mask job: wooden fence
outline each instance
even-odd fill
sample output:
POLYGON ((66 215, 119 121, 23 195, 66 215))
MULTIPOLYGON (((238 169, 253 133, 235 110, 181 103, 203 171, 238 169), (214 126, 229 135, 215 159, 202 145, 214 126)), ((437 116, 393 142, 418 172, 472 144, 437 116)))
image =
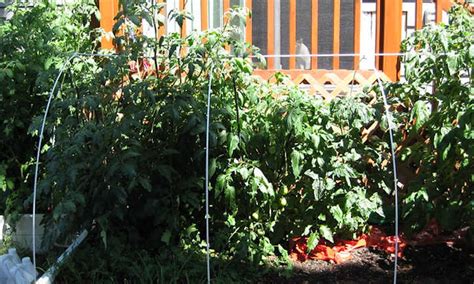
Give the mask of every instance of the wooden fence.
MULTIPOLYGON (((236 3, 246 6, 250 9, 260 7, 258 15, 254 14, 253 18, 248 18, 243 38, 248 42, 252 43, 259 31, 265 30, 265 38, 258 43, 268 56, 274 55, 280 46, 274 44, 277 36, 283 34, 278 30, 280 20, 284 20, 289 25, 284 27, 288 32, 281 40, 287 44, 287 54, 292 55, 297 54, 297 30, 301 25, 297 26, 297 13, 301 13, 301 4, 310 7, 310 11, 304 11, 310 20, 305 28, 309 29, 310 39, 308 52, 312 54, 325 53, 345 53, 340 43, 345 43, 344 48, 348 48, 343 38, 347 36, 352 38, 352 46, 348 49, 357 55, 360 51, 361 41, 361 32, 361 8, 364 1, 360 0, 290 0, 193 0, 192 5, 197 5, 197 13, 200 20, 200 29, 204 30, 211 27, 211 20, 218 8, 220 16, 236 3), (323 37, 321 33, 328 24, 324 17, 331 19, 329 25, 332 30, 332 36, 323 37), (320 51, 320 43, 330 41, 331 50, 320 51), (349 35, 347 31, 347 19, 341 19, 342 14, 352 22, 349 35), (331 5, 330 14, 321 14, 323 8, 327 10, 327 5, 331 5), (283 1, 286 7, 278 13, 276 7, 282 5, 283 1)), ((374 0, 376 7, 376 26, 375 53, 398 53, 402 37, 402 6, 403 0, 374 0)), ((111 31, 114 22, 113 17, 118 11, 118 0, 99 0, 98 4, 102 15, 100 25, 106 31, 111 31)), ((381 70, 392 80, 397 80, 399 76, 398 58, 394 56, 378 56, 375 61, 376 67, 381 70)), ((435 0, 435 18, 437 22, 442 21, 442 11, 448 10, 452 4, 451 0, 435 0)), ((416 9, 415 26, 419 30, 423 25, 423 0, 414 0, 416 9)), ((190 0, 153 0, 166 3, 183 10, 190 0)), ((330 65, 324 69, 336 70, 341 69, 342 58, 336 56, 329 59, 330 65)), ((288 70, 296 69, 297 58, 291 55, 283 69, 288 70)), ((317 57, 310 57, 310 70, 322 69, 317 57)), ((359 69, 360 58, 356 55, 352 60, 351 67, 346 69, 359 69)), ((274 62, 280 59, 270 57, 267 61, 269 70, 277 69, 274 62)), ((113 48, 111 41, 104 39, 102 43, 104 48, 113 48)), ((188 28, 185 26, 193 24, 185 19, 185 25, 180 34, 185 35, 188 28)), ((161 27, 159 36, 167 32, 167 27, 161 27)))

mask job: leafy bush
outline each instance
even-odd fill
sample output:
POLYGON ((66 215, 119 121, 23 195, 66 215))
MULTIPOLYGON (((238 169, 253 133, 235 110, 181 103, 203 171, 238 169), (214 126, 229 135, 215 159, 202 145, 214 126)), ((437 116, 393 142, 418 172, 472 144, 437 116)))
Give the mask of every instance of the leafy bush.
MULTIPOLYGON (((47 122, 45 152, 38 200, 53 209, 47 216, 48 242, 61 241, 85 228, 92 231, 79 261, 65 269, 74 274, 74 268, 91 272, 90 280, 126 279, 137 274, 137 266, 118 256, 125 254, 143 265, 143 281, 164 277, 146 269, 148 262, 168 273, 169 266, 183 268, 183 254, 192 256, 193 261, 202 262, 205 205, 204 200, 204 154, 208 84, 212 76, 210 143, 210 218, 212 255, 214 260, 261 265, 276 253, 285 256, 285 243, 295 235, 309 236, 309 248, 314 247, 321 237, 332 243, 335 237, 350 237, 366 229, 370 222, 391 222, 392 171, 386 166, 390 160, 382 103, 368 104, 370 94, 335 98, 331 103, 308 95, 296 87, 287 86, 283 74, 275 74, 276 85, 254 78, 251 54, 258 56, 258 50, 236 39, 236 28, 229 24, 220 29, 192 33, 184 38, 174 33, 155 39, 139 35, 139 26, 144 19, 156 30, 162 23, 158 15, 162 5, 141 1, 121 1, 123 8, 114 27, 118 56, 96 57, 79 56, 73 59, 61 84, 61 91, 55 99, 47 122), (379 120, 381 129, 367 141, 361 140, 361 130, 379 120)), ((406 50, 429 51, 406 57, 406 82, 389 84, 389 89, 408 112, 397 113, 396 118, 403 131, 398 132, 401 160, 419 166, 419 174, 409 180, 404 198, 404 217, 415 229, 426 216, 457 216, 452 228, 472 222, 472 146, 472 81, 465 83, 461 77, 472 72, 472 42, 461 37, 472 39, 472 20, 458 9, 459 16, 448 26, 425 29, 403 43, 406 50), (422 92, 434 79, 435 93, 422 92)), ((46 1, 30 11, 18 11, 15 20, 0 27, 0 35, 7 39, 0 47, 0 52, 9 48, 17 51, 1 57, 0 81, 8 86, 2 92, 0 114, 13 120, 3 121, 2 147, 16 143, 22 147, 2 157, 0 185, 12 189, 28 178, 19 174, 17 167, 31 161, 34 142, 25 132, 31 122, 31 134, 38 130, 40 119, 31 119, 29 115, 38 115, 57 70, 50 67, 61 66, 70 51, 88 51, 94 48, 85 19, 97 10, 86 5, 67 27, 46 1), (36 14, 49 20, 51 28, 42 27, 37 33, 38 40, 29 41, 22 24, 36 14), (29 62, 39 65, 27 79, 21 79, 29 62), (52 38, 45 52, 34 44, 52 38), (34 49, 21 49, 20 34, 34 49), (30 94, 24 102, 17 101, 25 93, 30 94), (18 127, 17 134, 8 133, 13 126, 18 127), (23 107, 28 115, 16 116, 23 107)), ((246 13, 232 10, 228 23, 245 20, 246 13)), ((179 24, 188 14, 174 11, 170 14, 179 24)), ((202 277, 202 271, 186 270, 196 277, 202 277)), ((179 275, 169 275, 175 281, 186 281, 179 275)))
MULTIPOLYGON (((0 189, 5 192, 4 197, 8 198, 7 205, 9 214, 21 212, 25 210, 23 202, 31 192, 29 168, 33 160, 36 139, 28 134, 28 129, 34 117, 42 112, 57 69, 64 61, 67 53, 74 51, 84 52, 93 50, 95 46, 92 35, 96 32, 90 28, 91 15, 98 11, 93 1, 82 0, 63 7, 57 7, 49 1, 41 1, 32 8, 26 8, 18 4, 11 6, 14 13, 12 19, 0 25, 0 98, 0 133, 1 137, 0 150, 0 189)), ((2 201, 0 207, 2 212, 6 209, 2 201)))
MULTIPOLYGON (((47 151, 45 175, 40 188, 41 200, 51 200, 53 209, 49 223, 50 240, 61 238, 93 224, 105 247, 118 242, 132 248, 158 250, 169 245, 195 249, 201 247, 204 227, 204 145, 208 80, 212 75, 211 168, 211 233, 212 247, 216 252, 258 264, 274 253, 294 235, 311 235, 312 245, 321 237, 333 242, 333 235, 351 235, 366 228, 370 217, 382 214, 380 193, 385 187, 382 164, 387 155, 387 144, 379 140, 364 144, 360 137, 361 128, 381 116, 379 111, 367 105, 364 97, 337 99, 330 103, 308 95, 295 87, 275 86, 253 78, 249 54, 256 54, 256 50, 233 38, 234 28, 230 26, 182 37, 173 33, 156 40, 134 36, 141 19, 130 6, 120 16, 124 20, 114 28, 121 32, 119 57, 87 63, 78 57, 72 64, 73 82, 64 82, 61 96, 55 99, 48 125, 49 135, 54 136, 54 145, 47 151), (142 49, 144 43, 150 47, 152 57, 144 59, 142 49)), ((232 12, 237 18, 244 19, 245 15, 232 12)))
POLYGON ((474 20, 467 10, 458 5, 450 11, 450 23, 446 25, 431 26, 419 31, 402 43, 402 50, 409 53, 403 60, 405 68, 405 81, 390 85, 390 91, 397 95, 407 112, 400 115, 405 138, 399 143, 403 147, 400 154, 402 162, 409 164, 416 169, 416 174, 407 186, 406 196, 403 201, 403 217, 413 230, 419 229, 431 218, 436 218, 446 230, 452 230, 468 225, 473 228, 474 207, 472 190, 474 179, 473 147, 474 95, 472 71, 474 60, 474 20))

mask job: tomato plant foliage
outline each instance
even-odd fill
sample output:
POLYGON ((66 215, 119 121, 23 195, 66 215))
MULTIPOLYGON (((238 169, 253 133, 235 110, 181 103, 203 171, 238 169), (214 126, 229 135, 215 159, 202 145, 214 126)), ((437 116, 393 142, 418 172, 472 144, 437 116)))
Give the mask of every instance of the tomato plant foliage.
MULTIPOLYGON (((366 97, 339 98, 329 102, 308 95, 297 88, 284 84, 285 78, 278 75, 280 83, 275 86, 252 76, 253 66, 249 54, 258 54, 256 49, 235 39, 236 26, 227 25, 219 29, 191 34, 183 38, 175 32, 157 39, 137 36, 137 26, 143 17, 142 2, 129 2, 121 14, 115 28, 121 34, 116 39, 120 52, 118 56, 103 58, 75 58, 71 64, 70 77, 62 83, 62 92, 55 98, 47 126, 50 143, 45 155, 44 174, 40 187, 40 199, 49 201, 53 209, 49 217, 48 235, 51 242, 93 224, 104 247, 117 238, 131 247, 161 248, 168 245, 177 245, 199 247, 204 227, 204 148, 207 88, 212 75, 212 83, 210 139, 211 209, 211 236, 213 249, 241 259, 248 259, 258 264, 294 235, 310 235, 314 241, 324 238, 333 242, 334 235, 350 236, 367 227, 367 220, 376 215, 383 216, 381 196, 385 195, 382 162, 386 156, 387 145, 382 139, 363 143, 360 137, 361 128, 380 118, 380 111, 366 104, 366 97)), ((148 6, 150 22, 159 28, 160 22, 154 17, 162 6, 148 6)), ((230 15, 243 18, 237 11, 230 15)))
POLYGON ((474 179, 473 148, 474 94, 472 73, 474 61, 474 43, 473 39, 474 21, 468 11, 459 6, 455 6, 450 13, 450 23, 437 26, 431 26, 419 31, 403 42, 402 49, 409 54, 402 60, 405 67, 405 80, 390 86, 391 92, 398 95, 405 108, 409 110, 400 118, 405 134, 401 142, 402 150, 400 154, 402 161, 416 168, 417 176, 408 183, 404 205, 403 216, 413 229, 421 228, 428 219, 435 217, 445 229, 450 230, 472 224, 474 208, 472 191, 474 179))
MULTIPOLYGON (((83 0, 61 7, 57 7, 49 1, 40 1, 33 7, 25 9, 24 4, 11 4, 11 8, 14 15, 10 20, 0 24, 0 132, 1 139, 0 150, 0 190, 6 191, 8 213, 23 212, 17 208, 23 208, 25 196, 29 196, 31 178, 29 170, 35 148, 35 139, 27 133, 34 117, 42 112, 53 79, 65 58, 65 53, 74 51, 83 52, 89 52, 95 48, 93 40, 97 32, 90 27, 90 18, 98 11, 93 1, 83 0)), ((2 201, 0 208, 5 209, 2 201)))
MULTIPOLYGON (((386 124, 381 100, 374 100, 369 92, 325 101, 287 83, 288 78, 280 73, 275 74, 273 84, 252 76, 258 49, 238 40, 239 27, 232 25, 248 16, 244 11, 231 11, 224 27, 182 36, 176 32, 157 38, 140 35, 140 25, 145 20, 156 32, 163 23, 160 12, 164 5, 148 1, 121 1, 122 9, 116 18, 114 41, 119 52, 114 56, 98 57, 79 56, 73 59, 61 81, 61 91, 55 96, 47 122, 41 181, 38 194, 40 203, 52 208, 46 219, 48 243, 67 238, 83 228, 91 229, 90 243, 102 243, 100 251, 143 250, 160 252, 169 247, 198 251, 205 248, 202 238, 205 228, 204 176, 207 92, 211 76, 210 164, 210 223, 213 254, 260 264, 275 253, 285 255, 284 245, 294 236, 308 236, 309 250, 322 238, 332 243, 337 237, 352 238, 374 222, 391 222, 393 184, 386 124), (377 134, 361 140, 361 130, 381 121, 377 134)), ((399 162, 416 168, 418 172, 408 179, 403 190, 403 221, 415 229, 431 217, 439 219, 448 230, 472 223, 472 122, 473 112, 472 79, 472 18, 456 7, 450 25, 425 28, 404 42, 405 81, 387 84, 392 101, 405 110, 394 114, 399 162)), ((29 125, 32 136, 37 133, 45 95, 70 51, 93 51, 96 46, 86 19, 97 11, 92 4, 83 1, 75 8, 82 12, 67 20, 57 15, 57 11, 45 1, 31 10, 19 10, 12 21, 0 26, 0 80, 6 87, 1 90, 0 105, 2 140, 0 155, 0 188, 13 190, 22 185, 27 192, 27 179, 18 172, 31 162, 35 140, 26 134, 29 125), (42 27, 30 38, 21 25, 35 18, 45 19, 42 27)), ((173 10, 170 15, 179 25, 191 15, 173 10)), ((28 192, 16 202, 32 201, 28 192)))

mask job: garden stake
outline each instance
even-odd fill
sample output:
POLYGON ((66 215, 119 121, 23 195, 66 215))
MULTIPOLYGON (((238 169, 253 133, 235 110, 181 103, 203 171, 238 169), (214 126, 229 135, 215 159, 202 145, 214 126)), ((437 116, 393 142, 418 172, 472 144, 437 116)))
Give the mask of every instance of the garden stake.
POLYGON ((209 139, 210 117, 210 110, 212 86, 212 78, 213 66, 211 65, 209 76, 208 90, 207 99, 207 103, 206 126, 206 144, 205 149, 206 147, 205 156, 205 199, 206 213, 205 217, 206 225, 206 254, 207 276, 207 283, 211 284, 210 283, 210 255, 209 232, 209 188, 208 190, 209 182, 209 139))
MULTIPOLYGON (((373 66, 372 68, 375 73, 380 89, 382 94, 384 107, 388 122, 389 128, 390 146, 391 144, 392 159, 394 178, 394 188, 395 210, 395 252, 394 267, 394 271, 393 284, 397 283, 397 271, 398 254, 399 246, 398 241, 399 234, 398 229, 398 194, 397 185, 398 181, 397 176, 396 157, 395 155, 393 133, 392 130, 393 122, 386 96, 385 91, 382 84, 378 70, 373 66)), ((350 96, 352 95, 355 77, 357 73, 357 70, 354 70, 352 82, 350 90, 350 96)), ((365 55, 361 58, 360 62, 368 59, 365 55)))
POLYGON ((382 94, 385 111, 387 117, 391 149, 393 170, 394 182, 395 221, 395 251, 394 268, 393 283, 396 284, 397 282, 397 265, 398 261, 399 239, 399 235, 398 204, 398 182, 397 173, 396 158, 394 146, 393 131, 392 132, 393 122, 392 116, 391 114, 382 82, 380 78, 379 72, 374 65, 372 68, 374 71, 382 94))
MULTIPOLYGON (((39 171, 39 163, 41 152, 42 142, 46 120, 52 100, 54 96, 59 80, 65 71, 68 65, 74 58, 79 57, 85 56, 98 57, 105 57, 118 56, 114 54, 80 53, 75 52, 69 56, 62 66, 58 75, 55 80, 52 88, 49 94, 48 99, 39 134, 37 151, 35 165, 34 177, 32 209, 32 251, 33 265, 36 270, 36 230, 35 226, 36 210, 36 203, 37 187, 39 171)), ((58 92, 60 91, 61 87, 59 87, 58 92)))
POLYGON ((73 53, 64 63, 60 70, 60 71, 54 82, 53 86, 49 95, 39 134, 38 146, 37 151, 35 167, 34 178, 33 196, 32 229, 32 245, 33 261, 33 265, 36 270, 36 228, 35 230, 36 200, 37 186, 39 167, 39 163, 43 136, 46 120, 53 96, 60 78, 64 72, 67 66, 71 61, 74 58, 79 54, 73 53))

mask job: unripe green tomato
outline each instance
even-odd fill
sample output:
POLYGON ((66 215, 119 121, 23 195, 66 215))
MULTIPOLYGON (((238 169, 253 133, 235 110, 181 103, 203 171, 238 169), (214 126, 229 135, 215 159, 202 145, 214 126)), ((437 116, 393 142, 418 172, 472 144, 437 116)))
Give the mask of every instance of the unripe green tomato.
POLYGON ((287 186, 285 185, 283 185, 281 189, 281 194, 283 195, 287 195, 289 191, 287 186))
POLYGON ((280 205, 280 206, 285 207, 287 206, 287 201, 285 197, 281 197, 279 201, 280 205))

